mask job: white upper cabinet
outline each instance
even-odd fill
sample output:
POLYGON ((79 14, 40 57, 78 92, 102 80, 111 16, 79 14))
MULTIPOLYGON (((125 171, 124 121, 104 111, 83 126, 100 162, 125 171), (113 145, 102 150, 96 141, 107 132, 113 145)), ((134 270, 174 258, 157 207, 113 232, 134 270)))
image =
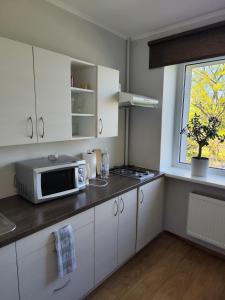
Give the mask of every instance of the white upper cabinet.
POLYGON ((118 102, 119 80, 119 71, 109 68, 101 66, 97 66, 97 114, 98 118, 97 123, 97 137, 111 137, 118 136, 118 112, 119 106, 118 102))
POLYGON ((0 117, 0 146, 14 145, 19 144, 28 144, 37 142, 36 129, 35 101, 34 86, 33 64, 32 47, 28 45, 0 37, 0 117))
POLYGON ((141 186, 138 191, 138 207, 137 230, 137 242, 136 251, 138 251, 146 245, 155 237, 162 231, 163 206, 164 182, 163 178, 158 179, 151 182, 141 186))
POLYGON ((15 243, 13 243, 0 249, 0 271, 1 269, 0 278, 0 299, 3 300, 19 300, 18 286, 17 269, 16 254, 15 243))
POLYGON ((36 102, 37 122, 38 142, 50 142, 55 141, 68 140, 72 138, 71 111, 70 81, 70 58, 66 56, 50 51, 35 47, 33 48, 34 54, 34 64, 35 82, 36 102))
POLYGON ((99 137, 112 137, 118 135, 118 107, 119 71, 70 58, 70 57, 50 51, 0 37, 0 146, 4 146, 69 140, 76 139, 83 139, 99 137), (74 77, 75 85, 71 87, 71 74, 74 77))

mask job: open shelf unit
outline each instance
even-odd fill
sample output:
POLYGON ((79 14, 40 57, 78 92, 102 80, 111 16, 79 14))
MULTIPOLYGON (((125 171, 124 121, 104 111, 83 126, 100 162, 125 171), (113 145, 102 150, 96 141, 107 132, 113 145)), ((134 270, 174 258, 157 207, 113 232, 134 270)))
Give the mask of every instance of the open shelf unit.
POLYGON ((73 86, 71 86, 71 107, 72 129, 72 140, 88 139, 96 137, 96 98, 97 80, 97 76, 96 65, 82 61, 81 60, 71 59, 71 74, 73 86))
POLYGON ((72 135, 72 140, 83 140, 92 139, 96 137, 94 136, 84 136, 74 135, 73 137, 72 135))
POLYGON ((78 68, 93 67, 94 67, 96 66, 92 63, 77 59, 71 58, 71 65, 72 65, 78 68))
POLYGON ((82 93, 94 93, 95 91, 94 90, 81 88, 75 87, 71 87, 71 92, 75 93, 79 93, 77 94, 82 93))
POLYGON ((74 115, 73 115, 72 116, 72 136, 80 136, 84 137, 95 136, 96 132, 95 127, 96 122, 95 120, 95 116, 74 115))
POLYGON ((95 115, 96 114, 92 114, 78 113, 73 113, 70 115, 74 116, 87 117, 94 117, 95 115))

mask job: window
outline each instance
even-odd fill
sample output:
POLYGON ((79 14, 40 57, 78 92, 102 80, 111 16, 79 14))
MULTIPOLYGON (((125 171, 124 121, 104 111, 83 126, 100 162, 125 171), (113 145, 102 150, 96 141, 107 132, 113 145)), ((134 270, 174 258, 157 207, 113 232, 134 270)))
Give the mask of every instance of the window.
MULTIPOLYGON (((209 62, 190 64, 185 65, 183 98, 183 106, 182 127, 184 127, 196 112, 200 116, 203 121, 207 123, 209 116, 217 116, 221 122, 221 128, 219 133, 225 135, 225 60, 215 60, 209 62)), ((210 141, 209 147, 203 147, 203 156, 210 158, 210 167, 214 168, 225 169, 225 143, 220 143, 217 141, 210 141)), ((196 156, 197 152, 197 144, 193 141, 184 135, 183 134, 180 140, 179 163, 191 163, 191 156, 196 156)))

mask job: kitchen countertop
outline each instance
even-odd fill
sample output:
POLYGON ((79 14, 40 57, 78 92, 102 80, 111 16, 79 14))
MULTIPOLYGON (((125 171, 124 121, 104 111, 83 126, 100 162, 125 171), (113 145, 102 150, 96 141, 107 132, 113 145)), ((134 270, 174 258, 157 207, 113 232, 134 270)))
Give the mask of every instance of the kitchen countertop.
POLYGON ((28 201, 17 195, 5 198, 0 200, 0 212, 16 224, 16 229, 12 232, 0 236, 0 247, 4 246, 36 232, 42 229, 64 220, 108 200, 151 181, 152 181, 164 175, 164 174, 156 171, 152 171, 156 174, 154 177, 141 183, 139 180, 117 175, 110 174, 107 186, 102 188, 88 186, 84 190, 72 195, 36 205, 28 201))

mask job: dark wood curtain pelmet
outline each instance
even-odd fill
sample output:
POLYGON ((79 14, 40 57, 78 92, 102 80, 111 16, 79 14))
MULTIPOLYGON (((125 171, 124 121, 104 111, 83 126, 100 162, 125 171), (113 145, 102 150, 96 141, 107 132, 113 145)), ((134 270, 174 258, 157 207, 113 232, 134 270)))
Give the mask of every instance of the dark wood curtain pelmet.
POLYGON ((149 50, 149 69, 154 68, 181 63, 204 59, 221 56, 225 56, 225 21, 218 23, 185 32, 160 39, 148 42, 149 50))

